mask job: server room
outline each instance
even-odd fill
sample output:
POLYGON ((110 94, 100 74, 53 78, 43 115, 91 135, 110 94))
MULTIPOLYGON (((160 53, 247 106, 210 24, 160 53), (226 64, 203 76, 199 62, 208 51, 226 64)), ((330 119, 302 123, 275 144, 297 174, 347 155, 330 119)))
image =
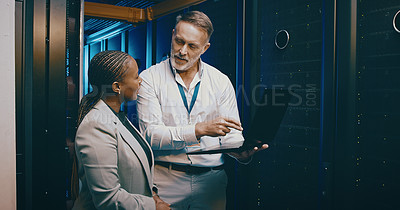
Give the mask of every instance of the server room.
POLYGON ((400 0, 90 0, 2 0, 0 4, 1 19, 0 48, 3 81, 0 131, 3 136, 0 152, 1 170, 0 209, 10 210, 63 209, 121 209, 312 210, 386 210, 399 209, 400 167, 400 0))

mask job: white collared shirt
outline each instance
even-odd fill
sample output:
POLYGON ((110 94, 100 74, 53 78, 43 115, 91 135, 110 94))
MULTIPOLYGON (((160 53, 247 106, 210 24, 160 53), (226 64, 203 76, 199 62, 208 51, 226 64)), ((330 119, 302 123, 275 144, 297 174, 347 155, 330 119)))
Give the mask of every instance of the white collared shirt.
POLYGON ((215 68, 205 63, 200 60, 199 72, 196 75, 187 89, 181 77, 175 70, 170 68, 169 59, 166 60, 147 69, 140 74, 143 81, 138 93, 137 105, 140 131, 147 141, 151 144, 156 161, 160 161, 171 162, 181 164, 191 164, 195 166, 206 166, 211 167, 223 164, 222 154, 202 155, 187 155, 186 152, 198 149, 220 144, 226 141, 235 142, 244 141, 241 131, 231 128, 231 132, 224 136, 216 137, 204 136, 198 141, 195 135, 195 124, 199 122, 209 121, 221 116, 226 117, 240 121, 234 89, 228 77, 215 68), (177 83, 181 84, 184 90, 189 107, 197 82, 201 82, 200 83, 197 99, 190 113, 186 109, 179 91, 177 83))

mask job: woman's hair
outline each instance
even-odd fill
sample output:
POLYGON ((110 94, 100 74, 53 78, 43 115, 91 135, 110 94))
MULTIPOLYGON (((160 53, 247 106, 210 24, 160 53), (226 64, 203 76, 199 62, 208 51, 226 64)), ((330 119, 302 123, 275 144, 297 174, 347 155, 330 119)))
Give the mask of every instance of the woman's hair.
POLYGON ((119 51, 104 51, 95 55, 92 59, 90 63, 88 72, 89 82, 93 89, 93 91, 84 96, 81 101, 78 112, 78 127, 86 115, 94 106, 107 91, 110 91, 113 83, 121 81, 127 72, 127 65, 130 61, 131 56, 129 54, 119 51))
MULTIPOLYGON (((78 111, 78 115, 77 126, 79 127, 84 118, 97 103, 105 93, 111 89, 113 83, 122 81, 123 77, 127 72, 128 68, 127 64, 134 59, 128 54, 120 51, 104 51, 95 55, 92 59, 90 63, 88 72, 89 82, 92 85, 93 91, 84 96, 81 101, 79 107, 78 111)), ((75 154, 74 158, 71 181, 71 191, 73 200, 75 200, 79 193, 79 180, 77 168, 77 159, 75 154)))
POLYGON ((214 30, 213 27, 213 25, 209 17, 202 12, 198 11, 189 11, 189 12, 179 15, 176 17, 176 21, 175 28, 177 24, 182 21, 190 23, 196 26, 201 28, 207 32, 208 40, 209 40, 214 30))

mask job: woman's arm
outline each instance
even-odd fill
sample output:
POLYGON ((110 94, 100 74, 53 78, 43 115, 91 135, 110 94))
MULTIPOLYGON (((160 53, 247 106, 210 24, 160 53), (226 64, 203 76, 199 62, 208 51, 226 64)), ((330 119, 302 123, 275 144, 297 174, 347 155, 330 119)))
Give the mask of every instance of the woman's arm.
POLYGON ((111 123, 106 120, 101 120, 93 118, 82 122, 78 129, 76 139, 76 148, 78 160, 84 169, 85 177, 89 189, 95 206, 98 209, 155 209, 155 202, 152 197, 139 194, 131 194, 121 187, 118 172, 118 166, 117 141, 116 137, 117 133, 116 127, 111 123))

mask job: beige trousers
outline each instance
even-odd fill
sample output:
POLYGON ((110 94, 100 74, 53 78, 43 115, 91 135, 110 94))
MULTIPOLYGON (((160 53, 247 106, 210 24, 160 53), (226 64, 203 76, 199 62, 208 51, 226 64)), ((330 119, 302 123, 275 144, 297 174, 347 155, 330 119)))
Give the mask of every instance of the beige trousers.
POLYGON ((173 210, 195 210, 225 210, 226 202, 226 198, 227 176, 224 170, 214 170, 204 173, 195 175, 191 175, 164 167, 163 166, 155 165, 154 182, 158 188, 158 193, 161 199, 168 203, 170 203, 173 210))

